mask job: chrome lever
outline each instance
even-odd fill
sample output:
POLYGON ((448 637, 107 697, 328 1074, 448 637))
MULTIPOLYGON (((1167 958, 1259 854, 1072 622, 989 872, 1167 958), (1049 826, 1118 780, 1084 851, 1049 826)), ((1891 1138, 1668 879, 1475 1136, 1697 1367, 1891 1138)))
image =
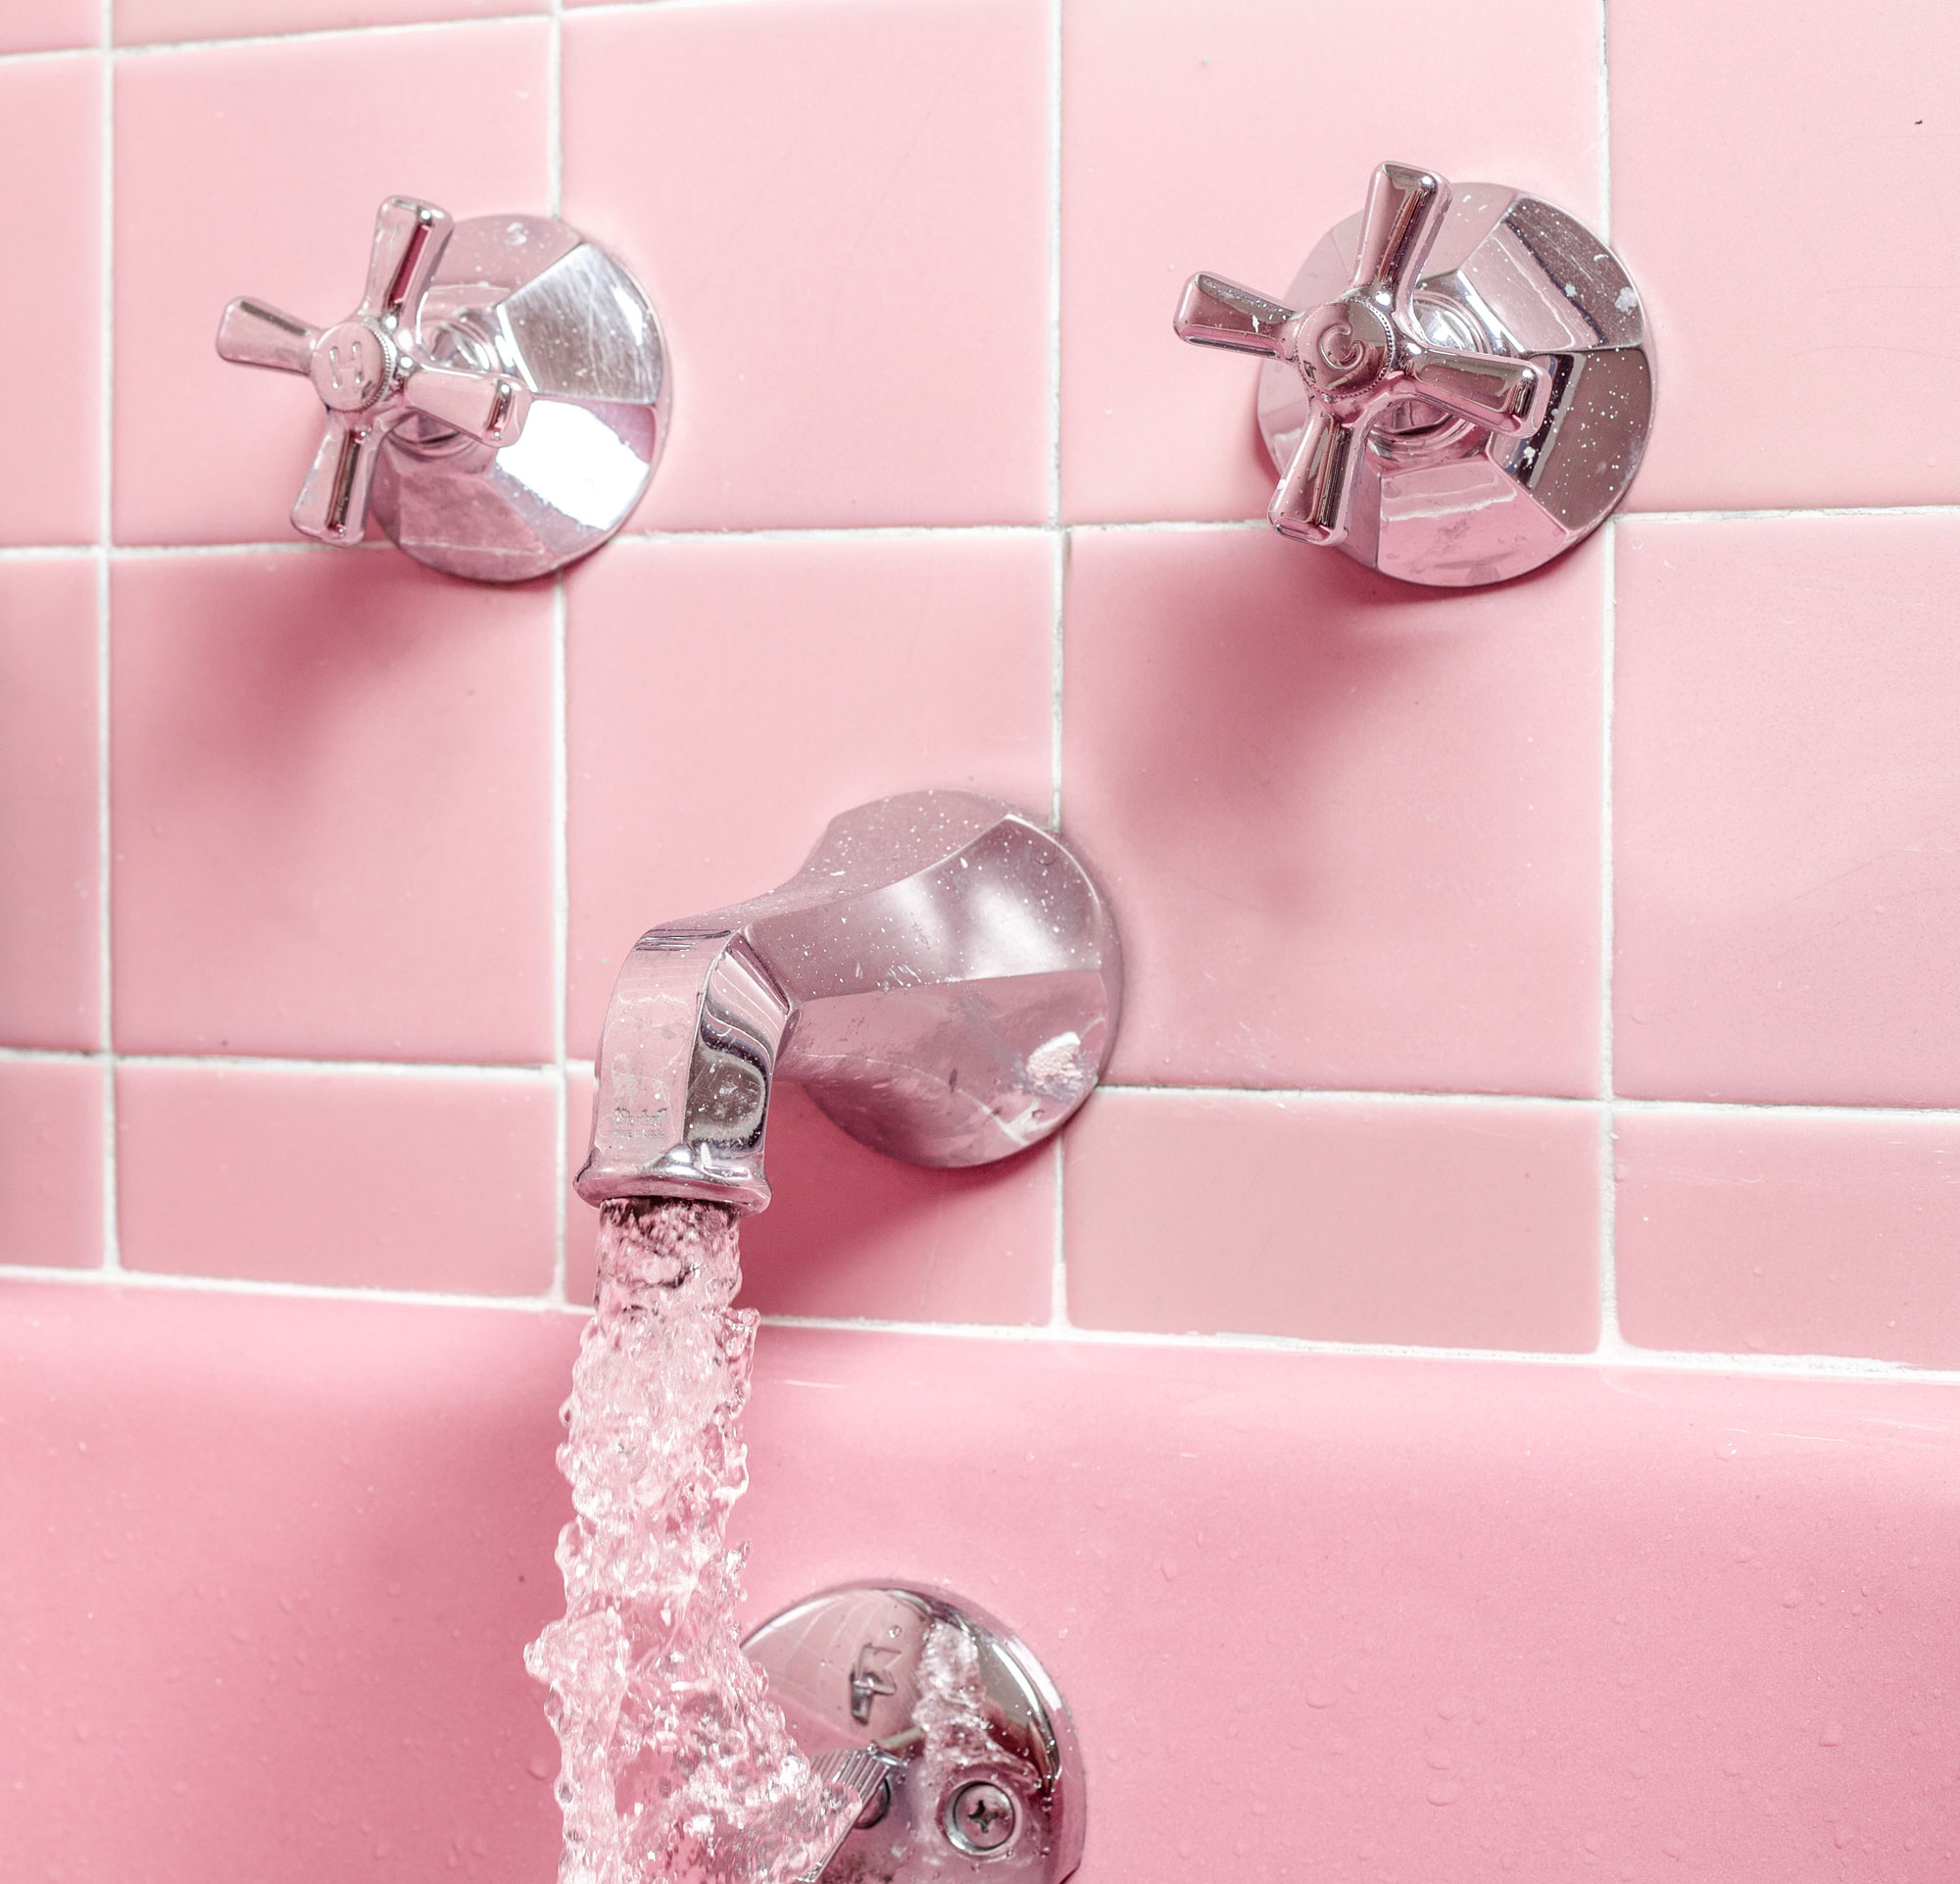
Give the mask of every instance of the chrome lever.
POLYGON ((664 437, 665 372, 659 324, 642 291, 619 265, 558 222, 514 216, 456 223, 439 207, 400 196, 380 206, 362 302, 348 319, 322 328, 249 296, 229 303, 220 322, 216 348, 226 361, 307 375, 326 411, 326 425, 291 516, 298 531, 330 545, 362 542, 370 511, 410 555, 452 573, 510 581, 545 573, 598 546, 622 523, 644 489, 664 437), (543 431, 522 451, 535 411, 543 431))
POLYGON ((1624 493, 1643 451, 1651 412, 1651 375, 1639 298, 1618 261, 1579 223, 1533 197, 1484 184, 1457 190, 1434 172, 1391 162, 1377 168, 1363 213, 1341 225, 1317 247, 1283 302, 1208 273, 1189 281, 1173 324, 1187 341, 1262 355, 1259 422, 1281 477, 1267 517, 1284 535, 1345 552, 1400 578, 1448 586, 1488 582, 1521 573, 1570 546, 1606 516, 1624 493))

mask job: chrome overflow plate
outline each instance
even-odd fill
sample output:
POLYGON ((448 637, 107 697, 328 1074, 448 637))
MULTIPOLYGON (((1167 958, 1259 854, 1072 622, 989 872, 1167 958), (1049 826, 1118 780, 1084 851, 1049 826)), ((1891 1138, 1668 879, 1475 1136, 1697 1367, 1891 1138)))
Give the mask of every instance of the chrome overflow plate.
POLYGON ((322 329, 249 297, 225 309, 216 345, 224 360, 307 375, 326 410, 326 427, 291 517, 298 531, 329 544, 361 542, 370 514, 410 556, 455 575, 508 582, 543 575, 596 549, 622 525, 645 490, 665 439, 669 393, 661 326, 645 292, 619 263, 560 221, 501 215, 456 222, 436 206, 398 196, 380 206, 363 300, 350 318, 322 329))
POLYGON ((1364 210, 1336 226, 1311 253, 1281 302, 1208 273, 1192 277, 1175 318, 1180 338, 1266 356, 1258 386, 1258 424, 1281 480, 1267 517, 1284 535, 1333 548, 1400 580, 1462 587, 1503 580, 1537 568, 1589 534, 1620 502, 1642 458, 1652 417, 1653 375, 1642 302, 1622 264, 1589 228, 1553 206, 1511 187, 1477 183, 1456 186, 1418 167, 1390 163, 1377 168, 1364 210))
POLYGON ((743 1646, 764 1674, 799 1745, 826 1777, 849 1788, 862 1803, 857 1821, 820 1874, 825 1884, 924 1884, 924 1880, 986 1879, 991 1884, 1060 1884, 1078 1867, 1084 1840, 1083 1774, 1067 1707, 1030 1651, 990 1616, 943 1591, 892 1583, 846 1587, 815 1596, 761 1624, 743 1646))

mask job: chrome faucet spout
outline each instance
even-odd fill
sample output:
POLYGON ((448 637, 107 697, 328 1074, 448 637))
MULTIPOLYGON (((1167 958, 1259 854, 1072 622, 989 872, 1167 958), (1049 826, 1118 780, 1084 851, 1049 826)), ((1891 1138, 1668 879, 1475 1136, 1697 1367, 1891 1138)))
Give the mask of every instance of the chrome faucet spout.
POLYGON ((659 1195, 721 1202, 746 1213, 767 1206, 763 1144, 775 1079, 798 1080, 837 1123, 876 1149, 920 1165, 977 1165, 1029 1147, 1058 1126, 1092 1090, 1111 1051, 1121 1001, 1121 951, 1105 896, 1078 856, 1056 836, 1014 809, 976 794, 940 791, 887 798, 835 818, 801 871, 777 890, 731 908, 659 926, 636 943, 616 981, 599 1051, 592 1152, 576 1182, 587 1202, 659 1195))

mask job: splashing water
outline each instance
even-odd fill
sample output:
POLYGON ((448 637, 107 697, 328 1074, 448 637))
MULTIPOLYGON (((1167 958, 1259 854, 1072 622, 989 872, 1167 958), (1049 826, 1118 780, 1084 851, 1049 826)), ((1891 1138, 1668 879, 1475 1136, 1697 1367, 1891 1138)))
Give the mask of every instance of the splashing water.
POLYGON ((598 1310, 581 1340, 559 1464, 571 1484, 575 1513, 557 1546, 567 1609, 526 1651, 526 1667, 551 1689, 547 1710, 563 1746, 558 1792, 565 1826, 560 1884, 775 1884, 814 1875, 857 1812, 858 1802, 812 1770, 740 1648, 736 1614, 742 1555, 725 1543, 730 1510, 748 1482, 740 1415, 747 1399, 757 1314, 730 1307, 740 1279, 737 1215, 719 1204, 634 1199, 605 1205, 598 1245, 598 1310))

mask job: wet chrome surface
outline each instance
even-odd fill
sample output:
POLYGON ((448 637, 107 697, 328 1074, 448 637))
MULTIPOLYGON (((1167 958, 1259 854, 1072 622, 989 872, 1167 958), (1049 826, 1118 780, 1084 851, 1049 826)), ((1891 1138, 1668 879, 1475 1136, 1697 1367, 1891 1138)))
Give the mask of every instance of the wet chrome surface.
POLYGON ((433 205, 396 197, 381 205, 363 302, 349 319, 323 330, 249 297, 231 302, 221 321, 217 349, 227 361, 308 374, 327 411, 327 425, 292 515, 297 530, 330 544, 361 542, 370 514, 409 555, 452 574, 508 582, 544 574, 597 548, 625 521, 646 486, 664 442, 668 394, 662 335, 646 294, 616 261, 555 220, 509 215, 456 223, 433 205))
POLYGON ((1085 1810, 1082 1764, 1066 1705, 1033 1654, 1001 1624, 965 1601, 939 1590, 895 1583, 843 1587, 811 1598, 760 1625, 743 1647, 763 1672, 799 1745, 826 1775, 849 1787, 863 1804, 859 1816, 821 1873, 827 1884, 919 1884, 928 1879, 986 1879, 992 1884, 1061 1884, 1081 1862, 1085 1810))
POLYGON ((1266 355, 1258 385, 1258 424, 1281 479, 1268 518, 1285 535, 1334 548, 1400 579, 1454 587, 1498 581, 1536 568, 1590 533, 1621 500, 1642 457, 1652 417, 1653 377, 1642 305, 1621 263, 1588 228, 1551 205, 1507 186, 1450 183, 1417 167, 1387 163, 1377 170, 1366 208, 1322 239, 1280 302, 1208 274, 1193 277, 1178 311, 1176 330, 1190 341, 1266 355))
POLYGON ((777 1077, 798 1081, 839 1125, 878 1151, 924 1165, 958 1166, 987 1163, 1028 1148, 1056 1128, 1093 1089, 1111 1049, 1121 1002, 1121 954, 1108 903, 1084 864, 1061 840, 1013 808, 973 793, 922 792, 878 801, 834 818, 801 871, 777 890, 739 906, 661 925, 640 939, 619 971, 599 1048, 593 1147, 576 1186, 589 1203, 629 1196, 697 1196, 755 1211, 769 1200, 762 1154, 770 1093, 777 1077))

